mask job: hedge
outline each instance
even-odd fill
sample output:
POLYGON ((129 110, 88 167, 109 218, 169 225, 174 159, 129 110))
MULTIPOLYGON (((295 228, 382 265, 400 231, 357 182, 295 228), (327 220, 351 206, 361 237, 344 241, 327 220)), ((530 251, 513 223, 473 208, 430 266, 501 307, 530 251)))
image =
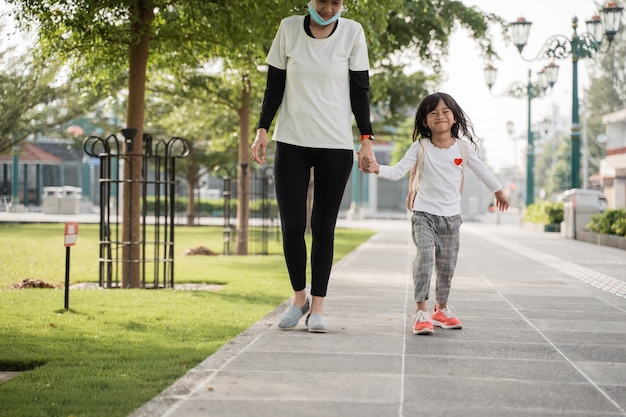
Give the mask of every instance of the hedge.
POLYGON ((561 223, 564 218, 564 204, 560 202, 543 201, 543 202, 531 204, 527 208, 524 215, 524 220, 532 223, 549 224, 554 224, 561 223))
MULTIPOLYGON (((195 210, 198 215, 211 216, 223 216, 225 202, 223 198, 214 200, 201 199, 195 201, 195 210)), ((264 200, 255 200, 250 202, 250 209, 251 217, 261 217, 264 200)), ((179 213, 186 213, 188 205, 188 197, 176 197, 174 212, 179 213)), ((274 218, 278 216, 278 209, 276 200, 265 200, 267 215, 268 218, 274 218)), ((151 197, 146 198, 147 207, 146 205, 147 214, 152 215, 155 213, 155 199, 151 197)), ((230 205, 230 212, 232 217, 236 217, 238 200, 231 198, 230 205)), ((165 213, 165 206, 162 200, 160 208, 161 213, 165 213)))
POLYGON ((626 208, 619 209, 610 209, 606 210, 602 213, 594 214, 591 217, 591 222, 585 226, 590 230, 597 233, 622 236, 626 236, 626 208))

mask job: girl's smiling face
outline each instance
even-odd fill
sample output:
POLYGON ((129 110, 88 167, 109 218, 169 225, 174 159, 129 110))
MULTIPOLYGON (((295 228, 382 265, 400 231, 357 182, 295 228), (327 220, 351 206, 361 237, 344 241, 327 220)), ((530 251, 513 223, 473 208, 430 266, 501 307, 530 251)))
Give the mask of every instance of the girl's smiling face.
POLYGON ((426 125, 433 134, 441 134, 450 132, 454 123, 456 122, 453 112, 446 105, 443 100, 439 100, 437 106, 427 114, 426 121, 426 125))

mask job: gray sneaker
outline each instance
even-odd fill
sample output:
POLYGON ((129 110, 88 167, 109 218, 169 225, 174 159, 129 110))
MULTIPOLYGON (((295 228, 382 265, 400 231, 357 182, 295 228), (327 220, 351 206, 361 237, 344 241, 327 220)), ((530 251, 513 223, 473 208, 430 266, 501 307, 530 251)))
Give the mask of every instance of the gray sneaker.
POLYGON ((279 329, 284 330, 288 330, 292 329, 296 327, 300 319, 308 312, 310 308, 309 299, 307 298, 302 308, 300 308, 292 304, 288 308, 282 315, 278 325, 279 329))
POLYGON ((308 315, 305 323, 307 327, 309 332, 320 333, 326 333, 328 330, 328 325, 324 321, 321 314, 317 313, 313 313, 308 315))

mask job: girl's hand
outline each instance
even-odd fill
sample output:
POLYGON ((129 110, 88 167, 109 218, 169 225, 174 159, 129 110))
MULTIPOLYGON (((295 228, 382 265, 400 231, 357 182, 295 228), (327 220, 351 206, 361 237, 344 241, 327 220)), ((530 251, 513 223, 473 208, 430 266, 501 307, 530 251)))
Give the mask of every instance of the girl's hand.
POLYGON ((496 207, 501 211, 506 211, 509 207, 509 202, 507 198, 502 190, 500 190, 495 193, 496 205, 496 207))
POLYGON ((257 131, 256 137, 251 147, 251 159, 256 162, 260 164, 265 164, 265 159, 268 141, 267 136, 267 130, 263 128, 259 128, 257 131))

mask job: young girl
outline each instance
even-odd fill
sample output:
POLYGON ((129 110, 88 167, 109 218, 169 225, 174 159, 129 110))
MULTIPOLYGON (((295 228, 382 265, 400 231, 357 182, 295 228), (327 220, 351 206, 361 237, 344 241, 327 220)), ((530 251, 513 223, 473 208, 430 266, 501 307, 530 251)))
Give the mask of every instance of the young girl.
POLYGON ((400 161, 394 166, 379 165, 374 158, 369 158, 363 165, 364 172, 377 174, 381 178, 397 181, 411 170, 411 186, 406 206, 412 211, 412 228, 413 240, 416 246, 416 254, 413 264, 414 295, 417 306, 413 319, 413 333, 422 335, 433 334, 435 325, 447 329, 460 329, 463 325, 447 304, 452 279, 457 262, 459 247, 459 229, 462 222, 460 204, 465 167, 470 168, 495 196, 497 208, 502 211, 508 209, 509 203, 500 184, 489 169, 477 156, 475 135, 471 121, 453 98, 446 93, 435 93, 426 97, 420 104, 416 113, 413 136, 414 142, 400 161), (436 304, 431 318, 427 311, 426 302, 428 298, 433 265, 436 269, 436 304), (473 145, 468 147, 468 141, 461 141, 462 136, 473 145))

